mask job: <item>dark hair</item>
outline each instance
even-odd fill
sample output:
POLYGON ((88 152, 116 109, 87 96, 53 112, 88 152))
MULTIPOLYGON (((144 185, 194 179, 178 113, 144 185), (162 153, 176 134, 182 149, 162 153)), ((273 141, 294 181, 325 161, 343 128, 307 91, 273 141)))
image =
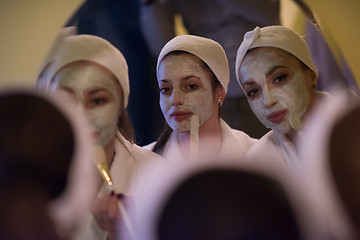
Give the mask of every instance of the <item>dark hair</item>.
POLYGON ((288 197, 282 187, 275 181, 267 177, 242 170, 226 169, 207 169, 191 175, 176 185, 162 207, 156 225, 156 233, 159 240, 175 240, 186 239, 190 240, 201 239, 216 239, 262 240, 275 239, 279 240, 296 239, 301 239, 300 232, 294 210, 288 197))
POLYGON ((350 217, 356 229, 358 229, 360 222, 360 207, 359 203, 360 199, 360 195, 357 191, 360 183, 360 133, 359 128, 355 127, 360 123, 360 106, 352 110, 335 123, 331 133, 329 144, 330 170, 331 170, 336 188, 338 193, 347 213, 350 217))
POLYGON ((119 131, 129 142, 134 143, 134 131, 131 122, 130 118, 128 115, 127 111, 123 106, 119 117, 117 126, 119 131))
POLYGON ((0 108, 2 113, 0 119, 0 185, 2 189, 10 189, 17 184, 25 183, 33 185, 43 189, 50 198, 55 198, 64 190, 67 182, 67 174, 70 163, 72 159, 75 147, 74 132, 67 118, 50 102, 39 96, 28 93, 9 93, 0 95, 0 108))
MULTIPOLYGON (((158 154, 161 155, 163 154, 164 147, 166 143, 170 137, 173 131, 167 123, 165 121, 165 125, 164 129, 160 135, 152 151, 158 154)), ((215 75, 208 65, 201 59, 199 58, 201 62, 201 66, 205 72, 207 72, 210 76, 211 84, 213 93, 215 96, 216 88, 222 85, 215 75)), ((176 50, 178 51, 174 51, 170 52, 164 56, 162 60, 169 56, 173 55, 189 54, 194 56, 198 58, 197 56, 188 52, 184 51, 176 50)))

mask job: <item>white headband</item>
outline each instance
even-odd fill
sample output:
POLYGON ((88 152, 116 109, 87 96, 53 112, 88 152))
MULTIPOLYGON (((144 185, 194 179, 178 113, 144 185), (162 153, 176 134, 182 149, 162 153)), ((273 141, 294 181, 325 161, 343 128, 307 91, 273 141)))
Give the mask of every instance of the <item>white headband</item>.
POLYGON ((184 51, 192 54, 196 56, 206 63, 220 82, 226 93, 229 82, 229 67, 227 58, 224 50, 220 44, 213 40, 197 36, 191 35, 181 35, 174 38, 167 43, 162 49, 160 53, 157 61, 157 65, 156 69, 158 73, 160 63, 165 56, 169 53, 175 51, 184 51))
POLYGON ((124 105, 126 108, 128 101, 128 97, 130 92, 128 72, 128 67, 125 59, 121 52, 105 39, 91 35, 81 34, 83 35, 78 35, 66 37, 63 41, 53 63, 50 67, 49 76, 50 82, 54 77, 58 71, 66 65, 73 62, 80 61, 90 61, 101 65, 111 72, 118 80, 123 91, 124 97, 124 105))
POLYGON ((240 67, 243 60, 248 50, 258 47, 273 47, 281 49, 293 55, 306 65, 308 67, 318 76, 318 71, 314 63, 313 63, 309 48, 303 38, 291 29, 281 26, 268 26, 261 28, 257 27, 251 31, 247 32, 244 36, 243 42, 241 44, 237 52, 235 70, 237 80, 241 87, 239 76, 240 67))

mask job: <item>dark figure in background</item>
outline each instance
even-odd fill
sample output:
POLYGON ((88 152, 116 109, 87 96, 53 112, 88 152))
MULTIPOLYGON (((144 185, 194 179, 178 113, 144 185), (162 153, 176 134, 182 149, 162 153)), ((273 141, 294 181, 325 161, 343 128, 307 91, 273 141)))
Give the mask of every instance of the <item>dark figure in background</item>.
POLYGON ((339 60, 337 61, 332 51, 326 41, 321 32, 314 24, 309 21, 306 21, 306 33, 304 38, 308 45, 315 64, 319 70, 318 84, 317 89, 323 91, 331 91, 334 86, 341 86, 346 87, 352 90, 358 94, 360 93, 359 88, 353 75, 344 56, 340 52, 339 60))
POLYGON ((252 137, 259 138, 265 134, 268 130, 259 121, 252 112, 244 94, 236 82, 235 71, 235 61, 236 53, 245 33, 257 26, 276 25, 280 24, 280 4, 279 0, 243 0, 239 1, 227 0, 144 0, 141 9, 141 26, 149 46, 155 56, 158 56, 162 47, 167 42, 175 36, 174 17, 177 14, 181 15, 185 27, 190 34, 205 37, 217 41, 224 49, 229 60, 230 74, 230 81, 226 98, 222 105, 221 116, 230 126, 230 127, 244 131, 252 137))
POLYGON ((318 82, 317 89, 321 91, 332 91, 333 86, 337 87, 342 86, 350 89, 359 95, 359 88, 348 64, 341 52, 338 53, 339 55, 337 60, 323 35, 319 25, 317 22, 313 13, 309 6, 302 0, 294 0, 294 1, 304 14, 306 18, 305 21, 305 30, 304 39, 307 43, 309 47, 311 54, 315 64, 319 71, 318 82))
POLYGON ((73 157, 75 147, 74 132, 67 118, 51 103, 44 98, 27 92, 2 92, 0 96, 1 115, 0 120, 0 210, 1 214, 0 223, 0 239, 63 239, 57 234, 54 223, 50 218, 48 210, 50 202, 58 197, 65 189, 67 182, 68 170, 73 157))
POLYGON ((155 64, 156 58, 152 57, 146 45, 140 28, 139 17, 139 3, 135 0, 87 0, 83 4, 69 21, 66 26, 76 25, 78 30, 78 34, 89 34, 99 36, 107 40, 120 50, 123 54, 128 64, 129 70, 130 88, 131 90, 127 110, 133 126, 135 134, 135 142, 139 145, 144 145, 156 140, 163 127, 164 121, 158 103, 158 94, 154 94, 157 90, 155 71, 155 64))

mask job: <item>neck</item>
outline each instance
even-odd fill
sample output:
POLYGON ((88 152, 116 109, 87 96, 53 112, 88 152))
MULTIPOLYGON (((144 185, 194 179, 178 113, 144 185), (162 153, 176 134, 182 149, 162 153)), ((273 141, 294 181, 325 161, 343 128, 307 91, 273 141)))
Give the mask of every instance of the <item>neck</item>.
MULTIPOLYGON (((221 147, 222 139, 222 133, 219 120, 217 118, 215 119, 210 119, 199 127, 199 140, 198 145, 199 149, 206 149, 207 144, 211 142, 212 143, 217 143, 213 145, 219 148, 221 147)), ((178 140, 183 152, 184 153, 188 152, 190 140, 190 132, 186 132, 184 133, 177 133, 177 136, 178 140)), ((216 151, 219 149, 211 149, 216 151)))

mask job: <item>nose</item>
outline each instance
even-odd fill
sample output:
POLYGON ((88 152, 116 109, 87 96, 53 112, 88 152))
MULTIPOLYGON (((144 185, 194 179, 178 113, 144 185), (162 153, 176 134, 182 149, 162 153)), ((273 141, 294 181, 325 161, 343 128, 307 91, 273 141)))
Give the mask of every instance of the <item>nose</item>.
POLYGON ((182 104, 182 95, 180 91, 181 90, 178 90, 174 89, 171 96, 171 102, 173 106, 177 106, 182 104))
POLYGON ((270 108, 274 106, 277 103, 278 99, 275 93, 270 89, 268 89, 267 87, 263 89, 263 99, 264 105, 266 108, 270 108))

